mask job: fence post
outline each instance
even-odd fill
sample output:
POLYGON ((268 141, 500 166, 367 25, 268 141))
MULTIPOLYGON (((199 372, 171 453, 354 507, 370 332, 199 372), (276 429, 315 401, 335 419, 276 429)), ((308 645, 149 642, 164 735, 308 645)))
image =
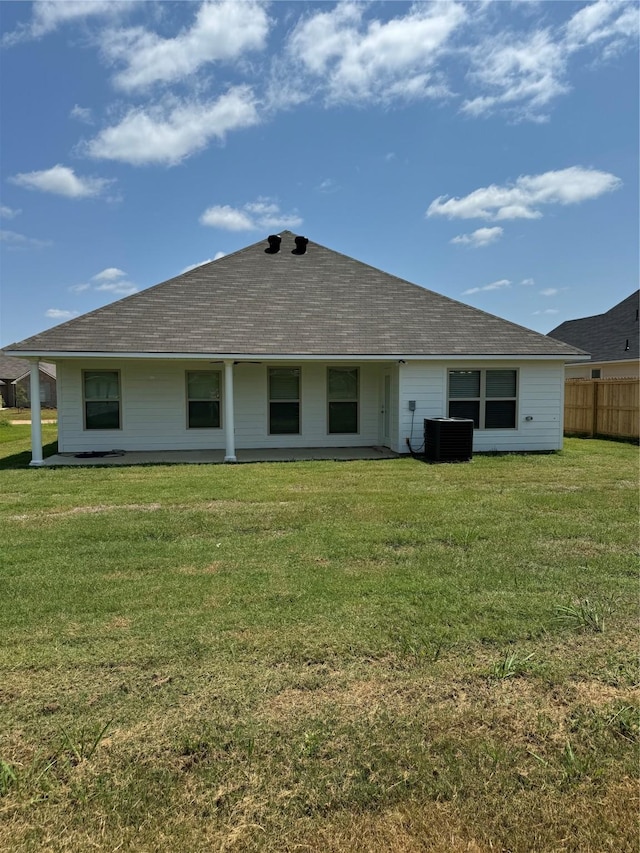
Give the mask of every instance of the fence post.
POLYGON ((592 401, 592 408, 591 431, 591 437, 594 438, 597 432, 598 410, 598 381, 597 379, 593 381, 592 388, 593 388, 592 401))

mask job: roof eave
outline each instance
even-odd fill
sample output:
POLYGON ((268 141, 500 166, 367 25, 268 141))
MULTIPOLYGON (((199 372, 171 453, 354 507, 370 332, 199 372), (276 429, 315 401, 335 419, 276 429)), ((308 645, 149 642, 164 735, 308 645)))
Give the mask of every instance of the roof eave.
POLYGON ((315 361, 440 361, 444 359, 460 361, 478 360, 548 360, 568 362, 589 361, 590 355, 578 353, 441 353, 430 354, 418 353, 295 353, 233 352, 229 353, 211 352, 194 353, 190 352, 121 352, 105 351, 101 352, 79 351, 24 351, 4 350, 8 354, 29 358, 64 359, 141 359, 226 361, 227 360, 240 361, 294 360, 315 361))

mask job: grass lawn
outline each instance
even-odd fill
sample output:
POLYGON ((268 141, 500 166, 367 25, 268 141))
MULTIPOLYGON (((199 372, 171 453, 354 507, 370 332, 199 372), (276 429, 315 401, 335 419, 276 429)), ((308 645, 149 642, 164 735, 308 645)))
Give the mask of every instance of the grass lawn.
MULTIPOLYGON (((16 420, 19 421, 29 421, 31 417, 31 412, 29 408, 0 408, 0 423, 16 420)), ((41 411, 41 419, 45 421, 53 420, 57 420, 57 410, 52 408, 45 408, 43 407, 41 411)))
POLYGON ((220 466, 24 469, 28 432, 0 445, 5 467, 0 473, 0 632, 0 848, 13 851, 355 851, 594 851, 638 850, 638 447, 613 442, 569 440, 560 455, 477 457, 469 464, 430 466, 411 459, 345 463, 321 462, 220 466))

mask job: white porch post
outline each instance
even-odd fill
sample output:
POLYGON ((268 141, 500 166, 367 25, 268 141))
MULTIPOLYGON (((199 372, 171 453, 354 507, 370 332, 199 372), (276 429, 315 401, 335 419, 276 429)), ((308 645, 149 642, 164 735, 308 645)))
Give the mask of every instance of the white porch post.
POLYGON ((224 404, 225 455, 224 460, 225 463, 233 463, 237 462, 235 449, 234 422, 234 413, 233 360, 224 360, 224 391, 225 395, 224 404))
POLYGON ((31 362, 30 377, 31 426, 32 459, 29 466, 42 466, 43 460, 41 418, 40 385, 39 360, 31 362))

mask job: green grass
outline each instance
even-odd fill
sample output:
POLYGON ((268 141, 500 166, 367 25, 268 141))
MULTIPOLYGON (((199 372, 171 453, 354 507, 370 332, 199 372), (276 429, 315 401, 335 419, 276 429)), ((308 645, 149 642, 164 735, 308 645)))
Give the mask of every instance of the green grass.
MULTIPOLYGON (((29 408, 17 408, 4 408, 0 409, 0 424, 15 420, 30 420, 31 413, 29 408)), ((41 413, 41 418, 46 421, 53 420, 57 420, 57 410, 50 408, 42 408, 41 413)))
MULTIPOLYGON (((29 412, 20 414, 14 409, 0 410, 0 471, 13 468, 23 468, 28 467, 31 457, 31 446, 30 439, 31 429, 30 424, 12 424, 10 420, 31 417, 29 412)), ((42 434, 44 457, 49 456, 57 452, 57 425, 44 423, 42 427, 42 434)))
POLYGON ((476 457, 471 464, 428 466, 410 458, 378 462, 44 469, 24 469, 28 434, 0 447, 9 458, 0 474, 0 524, 3 532, 0 596, 0 849, 22 850, 447 851, 637 850, 638 714, 637 627, 638 449, 630 445, 568 439, 563 453, 546 456, 476 457))

